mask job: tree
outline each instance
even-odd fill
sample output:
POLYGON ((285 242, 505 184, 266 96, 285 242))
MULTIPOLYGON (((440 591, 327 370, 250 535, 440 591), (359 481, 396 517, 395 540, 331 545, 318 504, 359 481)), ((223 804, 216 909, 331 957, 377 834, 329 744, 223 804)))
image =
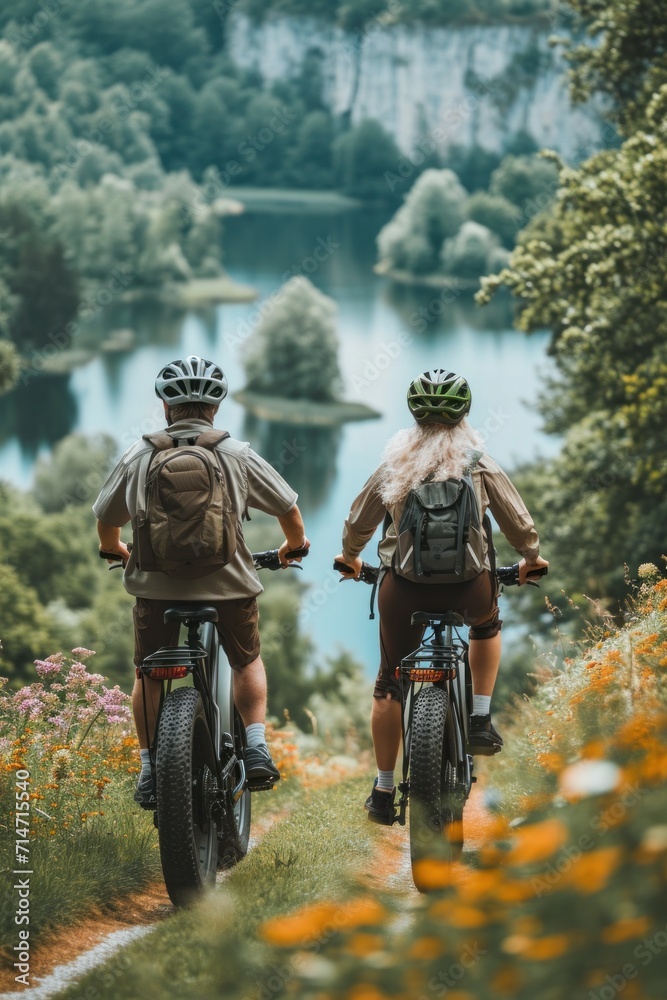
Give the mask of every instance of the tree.
POLYGON ((537 155, 527 156, 510 156, 505 157, 492 175, 489 186, 490 194, 503 197, 520 209, 526 215, 526 222, 532 216, 547 207, 554 195, 558 184, 558 172, 553 163, 537 155))
POLYGON ((116 442, 109 435, 101 434, 89 437, 78 432, 67 436, 57 444, 48 458, 40 457, 35 466, 33 493, 46 513, 63 510, 68 504, 90 505, 97 495, 110 469, 117 450, 116 442))
POLYGON ((487 192, 479 191, 472 194, 465 205, 465 211, 467 218, 486 227, 499 236, 503 245, 508 248, 513 248, 517 232, 524 222, 521 214, 513 203, 501 195, 493 195, 487 192))
POLYGON ((579 17, 572 37, 580 36, 582 28, 596 43, 575 42, 570 38, 561 41, 566 45, 566 57, 571 65, 572 94, 575 101, 585 101, 595 94, 604 94, 612 100, 613 116, 626 134, 632 132, 643 119, 654 94, 667 82, 667 22, 663 0, 606 0, 567 0, 579 17))
POLYGON ((335 174, 337 185, 347 194, 363 198, 373 198, 390 201, 392 194, 384 175, 395 171, 402 155, 392 137, 388 135, 378 122, 371 120, 364 120, 337 138, 333 144, 335 174))
POLYGON ((337 360, 338 340, 336 332, 336 307, 334 301, 317 290, 306 277, 296 276, 286 283, 264 308, 264 316, 258 325, 250 342, 245 364, 249 390, 254 393, 324 402, 335 400, 340 392, 341 378, 337 360))
POLYGON ((467 197, 466 191, 452 171, 430 169, 421 174, 406 197, 405 201, 393 218, 378 234, 377 243, 380 260, 393 268, 406 269, 416 274, 433 272, 439 268, 443 240, 453 237, 459 230, 464 218, 463 207, 467 197))
POLYGON ((502 259, 498 254, 500 243, 497 237, 486 227, 475 222, 468 221, 463 223, 457 234, 444 242, 441 254, 442 269, 447 273, 468 280, 474 280, 496 268, 502 259))
POLYGON ((0 670, 11 679, 27 679, 33 660, 52 653, 55 642, 55 631, 34 590, 23 583, 12 566, 0 565, 0 648, 0 670))
POLYGON ((18 378, 21 365, 19 356, 14 345, 5 340, 0 340, 0 395, 10 390, 15 384, 18 378))
POLYGON ((644 127, 634 132, 619 149, 600 152, 575 169, 561 166, 559 194, 550 213, 532 223, 522 234, 507 271, 485 281, 479 300, 486 301, 500 285, 508 286, 524 305, 517 322, 526 331, 548 327, 552 332, 551 351, 559 374, 548 384, 541 403, 548 430, 565 435, 564 451, 556 460, 526 476, 530 501, 558 545, 562 580, 573 595, 589 587, 591 592, 621 598, 624 589, 622 565, 659 560, 665 550, 664 525, 667 512, 667 469, 664 459, 667 418, 667 276, 665 232, 667 225, 667 84, 648 103, 644 127))

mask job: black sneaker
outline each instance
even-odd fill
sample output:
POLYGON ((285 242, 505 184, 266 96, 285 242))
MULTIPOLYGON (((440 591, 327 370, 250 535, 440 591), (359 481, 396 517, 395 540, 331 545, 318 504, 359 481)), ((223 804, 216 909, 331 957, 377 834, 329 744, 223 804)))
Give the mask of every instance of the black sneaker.
POLYGON ((396 817, 394 805, 396 791, 395 787, 391 793, 377 789, 377 777, 374 782, 371 794, 367 799, 364 806, 368 813, 368 819, 373 822, 383 825, 391 826, 394 822, 396 817))
POLYGON ((153 773, 142 769, 136 787, 133 798, 143 809, 156 809, 156 794, 153 773))
POLYGON ((502 749, 503 741, 491 722, 491 715, 471 715, 468 739, 468 751, 474 755, 493 755, 502 749))
POLYGON ((270 787, 280 779, 280 773, 273 763, 267 744, 256 747, 248 747, 245 752, 246 773, 249 789, 255 786, 270 787))

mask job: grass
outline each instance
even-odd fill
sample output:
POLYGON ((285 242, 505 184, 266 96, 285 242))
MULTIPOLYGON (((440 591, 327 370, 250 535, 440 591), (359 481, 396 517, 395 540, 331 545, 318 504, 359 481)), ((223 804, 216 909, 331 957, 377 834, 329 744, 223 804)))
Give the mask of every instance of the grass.
MULTIPOLYGON (((61 831, 52 837, 32 837, 30 845, 30 942, 34 947, 48 934, 79 921, 92 910, 109 905, 125 894, 136 891, 159 877, 160 867, 156 834, 149 815, 139 814, 128 787, 124 795, 119 795, 106 806, 114 816, 97 817, 77 832, 61 831)), ((17 928, 14 922, 17 894, 13 887, 13 880, 5 877, 0 890, 0 948, 9 955, 17 939, 17 928)), ((5 850, 1 868, 5 871, 14 869, 13 843, 5 836, 5 850)), ((10 815, 10 802, 3 797, 3 816, 10 815)))
POLYGON ((96 1000, 107 997, 122 1000, 139 996, 151 998, 239 998, 257 995, 260 978, 270 977, 279 954, 261 939, 258 928, 268 919, 322 899, 344 901, 354 888, 354 876, 370 866, 375 842, 359 803, 367 790, 367 778, 353 778, 321 791, 291 791, 288 815, 267 832, 259 844, 206 900, 189 910, 179 912, 154 933, 132 945, 61 995, 62 1000, 75 1000, 96 990, 96 1000))

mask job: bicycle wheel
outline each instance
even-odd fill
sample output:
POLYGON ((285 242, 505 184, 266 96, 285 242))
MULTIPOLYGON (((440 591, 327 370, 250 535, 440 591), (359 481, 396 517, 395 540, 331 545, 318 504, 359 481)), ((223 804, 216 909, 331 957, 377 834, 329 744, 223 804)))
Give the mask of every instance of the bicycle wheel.
MULTIPOLYGON (((225 812, 218 831, 218 850, 217 869, 231 868, 247 854, 250 834, 251 814, 251 795, 247 788, 234 803, 232 792, 240 781, 241 771, 240 765, 229 778, 229 786, 225 790, 225 812)), ((220 645, 217 633, 212 627, 210 633, 205 634, 210 662, 216 664, 213 688, 218 707, 222 742, 230 736, 234 754, 239 761, 243 758, 245 747, 245 727, 234 704, 232 671, 226 656, 220 645)), ((229 759, 223 746, 221 746, 221 757, 223 764, 229 759)))
POLYGON ((429 856, 451 861, 459 856, 462 844, 462 806, 457 791, 457 760, 455 734, 446 690, 430 686, 420 690, 415 703, 410 750, 410 849, 415 883, 420 889, 417 862, 429 856))
MULTIPOLYGON (((231 790, 227 798, 228 808, 218 833, 218 854, 217 865, 218 869, 227 869, 233 866, 247 854, 250 834, 251 814, 251 795, 247 787, 236 802, 232 803, 231 790)), ((232 717, 233 724, 231 728, 236 756, 240 758, 245 746, 245 728, 238 712, 234 707, 232 717)))
POLYGON ((158 734, 156 760, 158 833, 163 874, 169 897, 176 906, 187 905, 209 885, 214 884, 217 862, 217 826, 211 814, 217 790, 214 749, 200 693, 193 687, 182 687, 171 692, 164 703, 158 734))

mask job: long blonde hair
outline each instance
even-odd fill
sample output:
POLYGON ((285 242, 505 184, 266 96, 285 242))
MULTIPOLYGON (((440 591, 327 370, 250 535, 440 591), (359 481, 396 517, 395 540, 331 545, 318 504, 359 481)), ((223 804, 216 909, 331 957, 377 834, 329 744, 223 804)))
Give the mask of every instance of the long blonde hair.
POLYGON ((382 502, 386 505, 402 502, 409 492, 431 475, 437 480, 461 476, 469 462, 471 450, 484 450, 484 437, 464 418, 455 426, 434 423, 421 425, 415 424, 398 432, 388 441, 383 454, 383 480, 380 493, 382 502))

